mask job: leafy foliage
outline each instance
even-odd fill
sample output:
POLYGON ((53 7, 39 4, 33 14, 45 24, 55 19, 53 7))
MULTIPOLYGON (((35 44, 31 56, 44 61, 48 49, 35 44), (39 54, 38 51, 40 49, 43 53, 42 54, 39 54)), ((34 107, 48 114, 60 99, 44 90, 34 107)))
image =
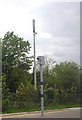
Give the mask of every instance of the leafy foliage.
POLYGON ((22 39, 24 38, 20 38, 17 36, 13 34, 15 33, 11 32, 12 33, 8 32, 7 32, 2 40, 2 54, 3 68, 3 72, 6 72, 6 69, 8 73, 8 70, 18 66, 21 68, 22 66, 22 69, 27 71, 28 70, 30 69, 31 61, 30 61, 28 56, 26 55, 29 54, 30 49, 30 45, 28 41, 27 42, 22 39))
POLYGON ((5 79, 6 79, 5 74, 2 79, 2 111, 5 111, 10 108, 11 99, 9 89, 6 84, 5 79))
MULTIPOLYGON (((24 76, 22 75, 23 74, 26 76, 25 74, 28 74, 31 67, 32 63, 31 59, 30 59, 31 57, 30 58, 28 54, 29 54, 29 51, 30 51, 30 45, 28 41, 24 41, 23 38, 21 38, 15 35, 14 35, 14 32, 7 32, 2 40, 2 73, 6 75, 6 83, 7 83, 7 85, 8 85, 10 92, 16 92, 16 90, 20 82, 20 79, 21 79, 21 75, 24 76), (26 73, 24 74, 24 72, 26 73), (12 87, 13 86, 13 87, 12 87)), ((22 78, 23 78, 23 77, 22 78)))
POLYGON ((74 62, 61 62, 58 66, 58 64, 52 69, 52 73, 55 80, 56 88, 61 89, 62 88, 67 89, 71 89, 72 86, 75 86, 73 87, 77 86, 78 88, 78 85, 80 77, 80 73, 78 64, 77 64, 74 62))
POLYGON ((38 94, 36 90, 35 92, 33 85, 29 82, 26 84, 21 83, 16 91, 16 95, 18 103, 18 106, 22 106, 20 107, 24 106, 31 107, 32 103, 36 101, 34 101, 36 96, 37 97, 38 97, 37 94, 38 94))

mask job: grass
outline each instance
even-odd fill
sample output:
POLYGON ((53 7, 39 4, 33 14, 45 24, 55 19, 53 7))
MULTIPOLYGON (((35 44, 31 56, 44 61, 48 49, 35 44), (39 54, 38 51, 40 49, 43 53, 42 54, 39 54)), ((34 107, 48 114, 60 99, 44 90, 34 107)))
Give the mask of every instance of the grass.
MULTIPOLYGON (((44 106, 44 110, 58 110, 67 108, 80 107, 80 104, 58 104, 54 105, 50 104, 52 105, 46 105, 44 106)), ((28 108, 30 109, 26 108, 13 108, 6 110, 8 111, 3 112, 3 114, 10 113, 24 112, 28 112, 39 111, 41 110, 40 106, 36 106, 38 107, 28 108)))
POLYGON ((71 108, 76 107, 80 107, 80 105, 78 104, 59 104, 57 105, 46 106, 45 109, 46 110, 54 110, 58 109, 71 108))
POLYGON ((8 110, 7 109, 4 113, 3 111, 3 114, 10 113, 25 112, 29 112, 36 111, 40 111, 40 107, 33 108, 29 108, 29 109, 24 107, 22 108, 12 108, 8 110))

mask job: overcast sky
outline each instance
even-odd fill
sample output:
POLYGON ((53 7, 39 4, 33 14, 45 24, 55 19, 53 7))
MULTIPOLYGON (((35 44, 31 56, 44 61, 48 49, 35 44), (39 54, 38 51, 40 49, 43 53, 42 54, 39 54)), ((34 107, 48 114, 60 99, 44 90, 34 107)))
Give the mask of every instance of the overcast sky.
POLYGON ((33 40, 32 23, 32 19, 35 19, 36 29, 37 34, 36 37, 36 57, 40 55, 45 56, 43 55, 47 55, 52 58, 58 63, 64 61, 74 61, 79 63, 80 59, 80 2, 81 1, 77 0, 70 2, 72 0, 66 1, 61 1, 61 2, 58 0, 58 2, 54 0, 0 0, 0 37, 3 37, 6 32, 9 31, 14 31, 14 33, 20 37, 22 37, 26 40, 29 40, 30 43, 32 48, 31 49, 31 55, 33 55, 33 40), (74 2, 77 1, 79 2, 74 2))

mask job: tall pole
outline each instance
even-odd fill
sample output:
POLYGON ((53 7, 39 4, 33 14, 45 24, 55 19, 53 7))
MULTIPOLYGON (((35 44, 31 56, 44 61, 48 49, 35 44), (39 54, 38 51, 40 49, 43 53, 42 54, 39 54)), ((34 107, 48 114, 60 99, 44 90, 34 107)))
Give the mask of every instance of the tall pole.
POLYGON ((43 85, 43 66, 45 63, 45 61, 44 56, 39 56, 37 57, 38 63, 40 66, 40 78, 41 90, 41 117, 45 116, 44 115, 44 98, 43 85))
POLYGON ((35 31, 35 20, 33 18, 33 35, 34 47, 34 86, 36 91, 36 57, 35 44, 35 36, 37 33, 35 31))
POLYGON ((41 81, 40 79, 41 85, 41 115, 43 118, 44 114, 44 100, 43 87, 43 65, 41 63, 40 68, 40 75, 41 81))

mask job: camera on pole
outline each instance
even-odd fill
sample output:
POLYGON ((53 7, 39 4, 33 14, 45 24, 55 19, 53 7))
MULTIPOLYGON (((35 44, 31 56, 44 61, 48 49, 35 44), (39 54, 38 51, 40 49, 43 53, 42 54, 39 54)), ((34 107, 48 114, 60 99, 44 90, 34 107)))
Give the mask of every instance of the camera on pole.
POLYGON ((38 56, 37 58, 39 66, 40 65, 44 65, 45 63, 44 56, 38 56))
POLYGON ((43 86, 43 66, 45 63, 45 61, 44 56, 39 56, 37 57, 38 63, 40 66, 40 79, 41 91, 41 115, 43 118, 44 112, 44 99, 43 86))

